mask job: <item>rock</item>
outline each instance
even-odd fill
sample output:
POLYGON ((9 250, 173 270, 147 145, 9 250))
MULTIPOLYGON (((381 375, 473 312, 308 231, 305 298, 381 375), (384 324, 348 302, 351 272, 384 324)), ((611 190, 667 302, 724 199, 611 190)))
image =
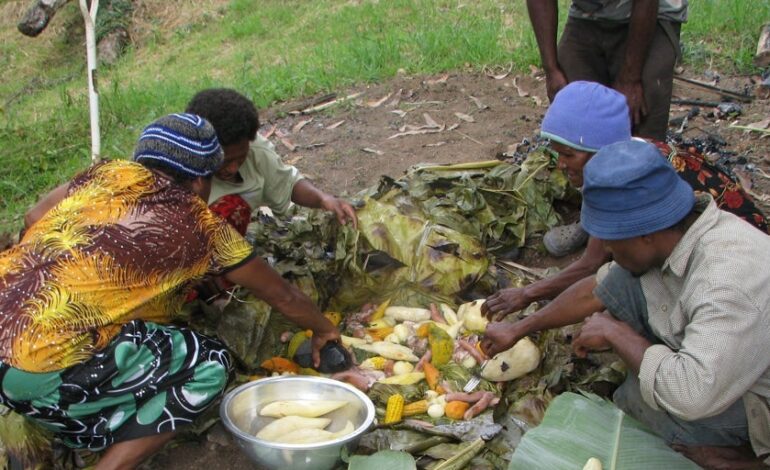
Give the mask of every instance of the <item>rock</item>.
POLYGON ((721 118, 730 117, 736 117, 741 115, 743 110, 742 106, 740 104, 731 102, 721 102, 717 107, 717 117, 721 118))

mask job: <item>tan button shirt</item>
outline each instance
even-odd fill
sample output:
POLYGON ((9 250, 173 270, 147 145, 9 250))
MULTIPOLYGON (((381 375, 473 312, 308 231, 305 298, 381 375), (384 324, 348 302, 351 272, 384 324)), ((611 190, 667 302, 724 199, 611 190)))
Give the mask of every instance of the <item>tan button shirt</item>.
POLYGON ((768 425, 770 389, 770 238, 735 216, 717 208, 711 196, 699 196, 697 209, 703 211, 676 246, 661 268, 652 270, 642 276, 640 280, 646 298, 651 330, 665 343, 652 346, 645 351, 639 374, 642 395, 646 403, 655 409, 661 408, 685 420, 695 420, 719 414, 742 397, 746 405, 752 444, 758 455, 770 453, 770 429, 768 425))

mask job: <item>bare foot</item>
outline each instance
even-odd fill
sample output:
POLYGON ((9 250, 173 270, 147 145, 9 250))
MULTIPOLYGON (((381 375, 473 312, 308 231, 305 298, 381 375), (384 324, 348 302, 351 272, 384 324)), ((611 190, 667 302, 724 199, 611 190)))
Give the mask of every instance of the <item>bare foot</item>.
POLYGON ((765 465, 761 459, 757 457, 749 446, 739 447, 694 446, 686 446, 674 444, 672 448, 685 456, 707 470, 744 470, 763 469, 770 468, 765 465))

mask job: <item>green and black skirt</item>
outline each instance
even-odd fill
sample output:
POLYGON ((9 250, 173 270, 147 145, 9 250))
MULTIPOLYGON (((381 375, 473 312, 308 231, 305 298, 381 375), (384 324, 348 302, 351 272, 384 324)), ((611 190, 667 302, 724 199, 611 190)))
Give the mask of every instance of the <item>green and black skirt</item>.
POLYGON ((232 360, 225 346, 217 340, 197 333, 189 329, 155 324, 136 320, 125 325, 107 347, 85 362, 59 371, 47 373, 30 373, 0 363, 0 403, 50 429, 70 447, 99 450, 120 442, 177 430, 190 423, 220 397, 232 375, 232 360))

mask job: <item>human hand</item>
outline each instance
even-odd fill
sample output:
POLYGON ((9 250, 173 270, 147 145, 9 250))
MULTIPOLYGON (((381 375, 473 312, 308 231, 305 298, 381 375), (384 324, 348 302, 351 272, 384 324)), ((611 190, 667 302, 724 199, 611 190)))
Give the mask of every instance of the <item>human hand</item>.
POLYGON ((587 353, 591 351, 598 351, 610 349, 612 346, 610 339, 616 332, 619 321, 613 318, 607 311, 595 313, 586 319, 581 329, 575 337, 572 343, 573 349, 576 355, 581 358, 586 357, 587 353))
POLYGON ((327 323, 329 323, 330 329, 322 331, 318 331, 314 330, 311 340, 312 352, 312 358, 315 369, 320 366, 320 350, 329 342, 335 342, 341 339, 339 330, 335 327, 327 319, 327 323))
POLYGON ((564 87, 568 84, 566 76, 560 68, 557 68, 552 70, 546 70, 546 88, 548 97, 550 102, 553 102, 555 95, 564 87))
POLYGON ((637 126, 641 121, 642 118, 647 115, 647 107, 644 99, 643 88, 641 80, 622 80, 622 79, 615 82, 612 87, 619 92, 623 94, 626 98, 629 109, 631 121, 633 126, 637 126))
POLYGON ((334 213, 339 223, 343 225, 350 221, 354 229, 357 228, 357 217, 354 208, 347 202, 334 196, 329 195, 322 200, 321 205, 323 209, 334 213))
POLYGON ((493 357, 497 354, 510 348, 520 339, 526 335, 520 329, 516 323, 498 322, 487 324, 484 336, 481 338, 481 347, 483 352, 489 357, 493 357))
POLYGON ((529 305, 533 301, 526 295, 525 288, 505 288, 487 297, 486 301, 482 304, 481 309, 482 314, 491 320, 499 321, 509 314, 521 310, 529 305))

